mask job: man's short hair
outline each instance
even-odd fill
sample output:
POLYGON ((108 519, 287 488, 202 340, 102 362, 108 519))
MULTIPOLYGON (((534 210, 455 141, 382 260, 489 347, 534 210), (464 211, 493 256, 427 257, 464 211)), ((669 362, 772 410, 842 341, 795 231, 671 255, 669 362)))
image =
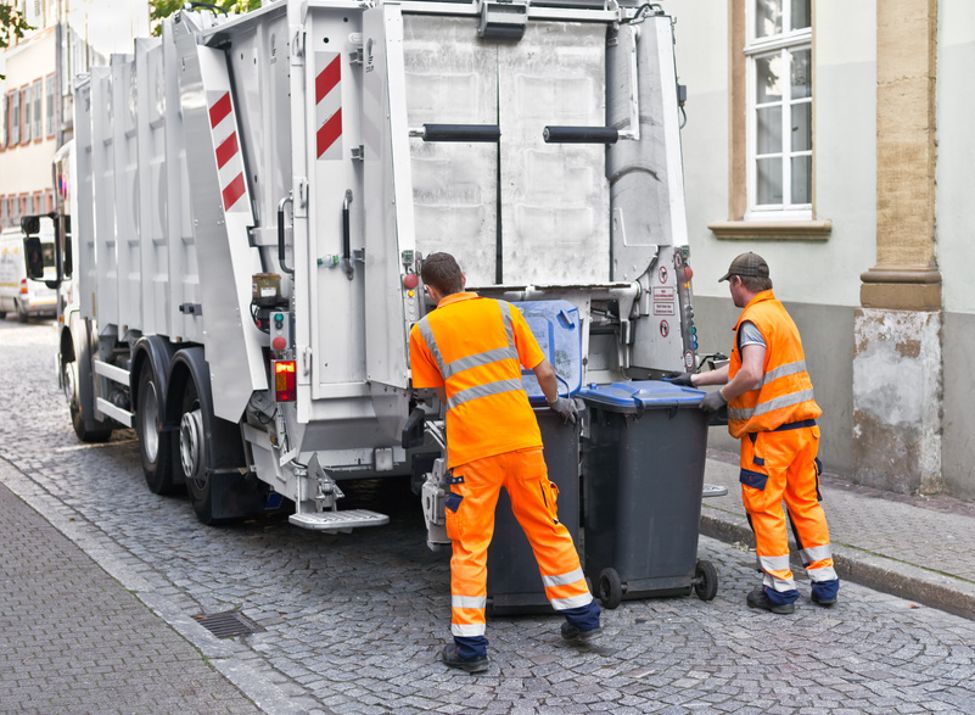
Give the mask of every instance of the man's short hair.
POLYGON ((762 291, 771 290, 773 286, 772 281, 768 276, 739 276, 743 284, 749 291, 757 293, 762 291))
POLYGON ((449 295, 463 290, 463 275, 459 265, 451 254, 444 252, 435 252, 426 257, 423 261, 421 271, 421 277, 424 283, 435 288, 444 295, 449 295))

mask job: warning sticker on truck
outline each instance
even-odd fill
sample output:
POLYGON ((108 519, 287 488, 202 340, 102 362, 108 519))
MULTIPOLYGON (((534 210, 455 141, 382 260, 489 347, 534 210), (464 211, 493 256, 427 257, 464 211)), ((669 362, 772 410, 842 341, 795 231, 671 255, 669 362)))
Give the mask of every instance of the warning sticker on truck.
POLYGON ((652 304, 652 311, 653 315, 667 315, 672 316, 676 315, 676 291, 674 287, 665 286, 653 287, 652 304))
POLYGON ((675 302, 663 302, 653 301, 653 315, 667 315, 671 316, 676 315, 675 302))

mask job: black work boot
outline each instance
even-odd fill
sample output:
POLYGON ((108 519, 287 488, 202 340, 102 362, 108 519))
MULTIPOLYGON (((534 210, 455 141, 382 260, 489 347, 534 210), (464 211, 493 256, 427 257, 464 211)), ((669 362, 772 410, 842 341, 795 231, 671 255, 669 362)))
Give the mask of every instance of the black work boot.
POLYGON ((567 621, 562 623, 561 628, 561 635, 564 640, 570 642, 584 642, 588 641, 602 631, 600 625, 590 629, 583 630, 572 624, 567 621))
POLYGON ((465 671, 469 673, 480 673, 486 671, 489 666, 489 660, 487 656, 484 656, 471 659, 465 659, 460 656, 458 646, 452 643, 444 646, 441 656, 442 660, 447 666, 465 671))
POLYGON ((746 600, 747 605, 752 608, 768 611, 777 614, 785 615, 795 613, 795 603, 781 604, 778 605, 771 602, 763 588, 760 587, 753 590, 747 595, 746 600))
POLYGON ((831 597, 820 597, 814 591, 811 595, 812 602, 818 605, 826 608, 830 608, 837 603, 837 598, 835 595, 831 597))

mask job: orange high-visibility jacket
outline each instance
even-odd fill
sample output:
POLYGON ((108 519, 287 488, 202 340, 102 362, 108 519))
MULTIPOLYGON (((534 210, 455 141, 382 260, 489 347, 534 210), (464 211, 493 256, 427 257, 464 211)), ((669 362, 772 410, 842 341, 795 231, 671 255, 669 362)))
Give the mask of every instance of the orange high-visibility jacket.
POLYGON ((744 308, 734 328, 735 340, 729 363, 729 379, 733 379, 741 368, 742 360, 738 339, 738 332, 742 323, 749 321, 755 324, 766 342, 763 379, 759 387, 728 402, 728 424, 731 435, 739 439, 749 433, 775 430, 783 425, 817 418, 823 413, 814 399, 812 383, 806 368, 803 349, 798 329, 783 305, 776 299, 772 290, 759 292, 744 308))
POLYGON ((522 366, 530 370, 542 362, 544 355, 520 311, 509 303, 481 297, 471 292, 450 294, 441 300, 437 308, 414 325, 410 334, 410 354, 413 388, 444 388, 447 400, 446 422, 449 466, 453 468, 477 459, 526 448, 542 446, 540 430, 522 383, 522 366))

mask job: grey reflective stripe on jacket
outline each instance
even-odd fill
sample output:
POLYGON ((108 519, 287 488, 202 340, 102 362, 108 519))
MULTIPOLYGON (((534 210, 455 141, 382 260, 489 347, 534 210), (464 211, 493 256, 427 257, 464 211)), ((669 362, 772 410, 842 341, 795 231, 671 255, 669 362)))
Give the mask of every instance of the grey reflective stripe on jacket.
POLYGON ((806 365, 804 360, 800 360, 794 362, 781 365, 765 374, 762 383, 763 386, 779 378, 807 371, 806 370, 806 365))
POLYGON ((763 414, 778 409, 790 406, 814 399, 814 393, 813 389, 808 389, 780 396, 764 402, 760 403, 753 408, 728 408, 728 418, 731 420, 748 420, 755 416, 763 414))
POLYGON ((468 401, 482 397, 523 389, 523 385, 520 377, 515 379, 502 380, 475 386, 462 390, 455 394, 447 400, 447 405, 448 409, 452 409, 468 401))
MULTIPOLYGON (((435 338, 427 316, 423 317, 417 324, 421 334, 436 362, 444 381, 464 370, 508 359, 520 359, 514 346, 513 329, 510 304, 504 301, 495 301, 500 308, 507 341, 507 346, 469 355, 447 363, 444 359, 435 338)), ((462 403, 481 397, 521 389, 522 383, 520 377, 516 379, 503 380, 476 386, 458 392, 447 401, 447 408, 451 409, 462 403)))

